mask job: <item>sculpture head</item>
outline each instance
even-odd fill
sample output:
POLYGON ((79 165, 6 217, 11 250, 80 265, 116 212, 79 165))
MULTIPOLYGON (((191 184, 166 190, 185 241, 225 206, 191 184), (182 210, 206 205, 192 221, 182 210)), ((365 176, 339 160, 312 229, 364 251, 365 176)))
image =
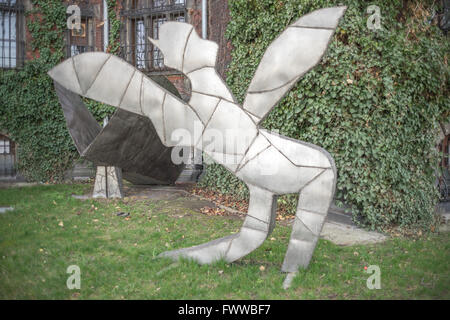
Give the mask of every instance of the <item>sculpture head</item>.
POLYGON ((218 45, 214 41, 205 40, 200 38, 192 25, 180 22, 166 22, 160 28, 159 35, 159 39, 153 39, 149 37, 148 39, 163 52, 165 65, 171 68, 181 71, 186 74, 192 71, 205 66, 214 67, 217 59, 218 45))

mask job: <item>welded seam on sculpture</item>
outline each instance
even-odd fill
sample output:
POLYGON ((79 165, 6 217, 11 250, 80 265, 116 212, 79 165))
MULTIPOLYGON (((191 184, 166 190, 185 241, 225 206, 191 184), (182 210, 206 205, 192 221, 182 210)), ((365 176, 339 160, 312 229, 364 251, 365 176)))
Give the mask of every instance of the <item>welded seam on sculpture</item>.
POLYGON ((250 144, 246 150, 242 158, 239 162, 237 167, 235 170, 235 174, 237 174, 248 162, 257 157, 257 156, 268 148, 271 146, 268 146, 259 152, 253 157, 250 159, 248 159, 243 165, 242 163, 246 157, 251 147, 252 147, 256 140, 260 135, 259 129, 258 132, 256 136, 255 136, 250 144))
MULTIPOLYGON (((102 64, 98 71, 97 72, 93 80, 90 84, 86 91, 81 94, 84 96, 85 96, 89 91, 94 83, 95 83, 100 73, 103 69, 103 68, 110 59, 113 56, 110 54, 108 54, 108 56, 102 64)), ((73 57, 72 60, 73 62, 73 57)))
POLYGON ((128 82, 126 87, 125 87, 124 91, 121 96, 121 97, 118 105, 120 109, 120 107, 122 104, 124 98, 130 85, 137 70, 135 69, 132 74, 128 82))
POLYGON ((83 93, 83 92, 80 80, 78 74, 78 73, 75 67, 74 60, 73 58, 72 60, 72 67, 76 76, 78 84, 79 87, 81 92, 83 93))
POLYGON ((315 236, 320 236, 320 234, 317 234, 310 229, 300 217, 296 214, 295 219, 298 219, 306 229, 310 232, 315 236))
POLYGON ((182 58, 181 71, 184 71, 184 63, 186 50, 189 40, 194 29, 194 27, 191 27, 189 34, 185 42, 183 52, 182 58))
POLYGON ((165 105, 166 97, 167 93, 165 91, 163 98, 163 100, 161 106, 163 130, 163 137, 164 139, 163 144, 166 145, 167 143, 166 131, 165 118, 165 105))
POLYGON ((207 121, 204 125, 203 130, 201 135, 197 141, 194 146, 202 151, 203 151, 203 142, 202 140, 209 124, 221 101, 223 99, 219 98, 217 99, 219 99, 215 106, 213 111, 209 117, 207 121), (201 146, 200 148, 196 147, 200 144, 201 144, 201 146))
MULTIPOLYGON (((269 93, 285 87, 290 85, 293 86, 298 79, 305 74, 307 73, 305 72, 298 76, 297 76, 292 79, 285 82, 283 84, 273 88, 269 89, 259 90, 255 90, 249 91, 246 93, 256 95, 258 94, 269 93)), ((281 98, 280 99, 281 101, 281 98)))
POLYGON ((142 115, 145 115, 142 108, 143 91, 143 84, 144 76, 142 73, 141 75, 140 89, 139 96, 139 104, 140 110, 142 115))
MULTIPOLYGON (((332 167, 308 166, 300 165, 296 164, 287 156, 279 149, 274 145, 266 135, 268 133, 264 133, 264 131, 260 131, 263 135, 269 142, 272 146, 295 166, 298 167, 312 168, 323 169, 332 169, 332 167)), ((286 137, 280 135, 276 132, 277 133, 279 138, 285 139, 289 141, 292 141, 305 146, 309 147, 313 146, 315 147, 314 149, 321 152, 325 151, 324 149, 316 145, 310 144, 308 144, 302 141, 286 137)))
MULTIPOLYGON (((269 145, 259 152, 254 156, 250 159, 249 159, 236 170, 236 174, 237 173, 242 169, 251 161, 256 158, 262 153, 271 147, 271 145, 269 145)), ((245 157, 246 156, 242 157, 245 158, 245 157)))

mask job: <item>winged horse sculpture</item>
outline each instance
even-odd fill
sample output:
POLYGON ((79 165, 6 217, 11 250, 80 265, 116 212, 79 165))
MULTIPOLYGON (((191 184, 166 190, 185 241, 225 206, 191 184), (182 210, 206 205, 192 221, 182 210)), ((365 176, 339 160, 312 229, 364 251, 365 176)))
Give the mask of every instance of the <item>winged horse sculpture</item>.
POLYGON ((193 259, 204 265, 221 259, 232 262, 250 253, 260 246, 271 233, 275 225, 276 199, 280 194, 299 193, 299 199, 288 248, 281 270, 295 275, 299 267, 306 268, 309 264, 334 195, 337 172, 332 158, 328 152, 317 146, 273 133, 263 129, 258 125, 272 109, 301 77, 319 63, 347 7, 342 6, 317 10, 305 15, 286 28, 268 47, 249 86, 243 105, 239 104, 215 69, 218 47, 216 43, 201 39, 191 24, 176 22, 166 22, 160 29, 159 40, 149 39, 164 54, 164 64, 185 74, 191 82, 192 93, 189 101, 185 102, 166 90, 130 64, 113 55, 100 52, 83 53, 66 60, 49 71, 49 75, 60 85, 74 93, 89 98, 150 118, 162 143, 168 147, 177 146, 194 147, 201 150, 214 160, 225 167, 248 186, 250 195, 248 212, 240 232, 198 246, 165 252, 159 256, 177 259, 181 257, 193 259), (195 139, 178 139, 180 130, 193 134, 200 127, 201 135, 195 139), (221 134, 226 139, 211 139, 221 134))

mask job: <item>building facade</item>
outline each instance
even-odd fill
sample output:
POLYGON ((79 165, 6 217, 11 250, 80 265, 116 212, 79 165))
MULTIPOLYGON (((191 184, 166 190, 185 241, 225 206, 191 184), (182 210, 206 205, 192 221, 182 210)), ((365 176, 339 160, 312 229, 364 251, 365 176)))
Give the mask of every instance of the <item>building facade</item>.
MULTIPOLYGON (((120 21, 120 47, 118 55, 128 62, 149 75, 165 75, 176 87, 184 100, 189 100, 189 81, 182 73, 164 66, 163 57, 160 51, 149 42, 148 37, 157 39, 160 26, 167 21, 182 21, 192 24, 199 35, 206 31, 205 38, 217 42, 219 46, 219 53, 216 67, 220 75, 225 78, 226 69, 230 59, 231 45, 225 38, 225 31, 230 18, 227 0, 116 0, 117 8, 116 13, 120 21), (201 20, 206 15, 206 21, 201 20), (206 2, 206 8, 202 7, 206 2)), ((39 56, 39 50, 32 50, 30 44, 32 40, 31 35, 27 27, 27 20, 34 17, 25 14, 33 8, 32 0, 0 0, 0 69, 20 69, 26 62, 39 56)), ((107 51, 109 43, 109 31, 110 27, 106 0, 61 0, 62 4, 66 6, 76 5, 80 9, 81 19, 81 29, 67 29, 64 36, 66 57, 90 51, 107 51)), ((17 153, 18 146, 9 137, 7 131, 0 128, 0 179, 14 179, 18 176, 14 165, 18 162, 17 153)), ((441 124, 442 130, 437 145, 443 156, 440 165, 448 174, 450 162, 449 158, 450 144, 450 130, 448 124, 441 124)), ((74 12, 68 11, 67 18, 74 12)))
MULTIPOLYGON (((192 24, 200 35, 219 44, 219 55, 217 63, 217 70, 224 78, 227 65, 230 60, 231 45, 226 41, 224 35, 229 18, 228 0, 117 0, 115 10, 117 16, 120 20, 120 43, 118 55, 125 60, 148 75, 162 75, 168 78, 175 86, 184 100, 188 100, 190 96, 190 85, 186 77, 180 72, 164 66, 162 53, 148 41, 148 36, 157 40, 160 26, 167 21, 180 21, 192 24), (205 22, 201 19, 206 16, 205 22), (206 2, 206 8, 202 7, 206 2)), ((108 51, 110 22, 106 0, 60 0, 67 9, 67 18, 70 22, 79 8, 80 20, 80 28, 66 29, 64 36, 66 58, 85 52, 100 51, 108 51)), ((20 69, 26 62, 39 56, 39 49, 33 50, 30 45, 32 40, 31 34, 27 28, 27 19, 33 19, 33 16, 25 14, 33 8, 33 2, 29 0, 0 0, 0 69, 20 69)), ((17 154, 17 146, 8 136, 8 131, 0 129, 0 180, 14 180, 21 176, 16 172, 17 154)), ((78 163, 77 170, 83 172, 78 163)), ((198 153, 196 162, 200 162, 198 153)))

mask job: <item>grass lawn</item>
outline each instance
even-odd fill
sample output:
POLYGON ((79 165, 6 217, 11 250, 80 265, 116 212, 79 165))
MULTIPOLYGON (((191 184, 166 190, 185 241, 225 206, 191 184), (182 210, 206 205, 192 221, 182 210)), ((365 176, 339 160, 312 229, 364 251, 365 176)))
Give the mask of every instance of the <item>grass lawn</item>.
POLYGON ((450 299, 450 250, 449 233, 427 235, 418 240, 404 239, 392 239, 382 244, 362 246, 341 247, 324 240, 320 241, 308 270, 300 271, 289 290, 283 290, 281 286, 285 276, 280 270, 289 239, 290 228, 278 225, 271 237, 258 249, 236 263, 228 264, 221 262, 205 267, 184 259, 177 266, 169 259, 153 259, 160 253, 166 250, 198 244, 238 231, 241 221, 232 217, 208 216, 184 207, 185 199, 181 198, 173 201, 138 199, 127 199, 115 201, 73 199, 70 194, 87 194, 90 185, 54 185, 4 189, 0 189, 0 206, 14 206, 16 211, 0 214, 0 299, 450 299), (377 264, 381 270, 381 290, 370 290, 365 286, 368 276, 363 267, 377 264), (69 290, 66 286, 69 265, 78 265, 81 270, 81 290, 69 290), (115 216, 118 211, 131 212, 130 218, 115 216))

